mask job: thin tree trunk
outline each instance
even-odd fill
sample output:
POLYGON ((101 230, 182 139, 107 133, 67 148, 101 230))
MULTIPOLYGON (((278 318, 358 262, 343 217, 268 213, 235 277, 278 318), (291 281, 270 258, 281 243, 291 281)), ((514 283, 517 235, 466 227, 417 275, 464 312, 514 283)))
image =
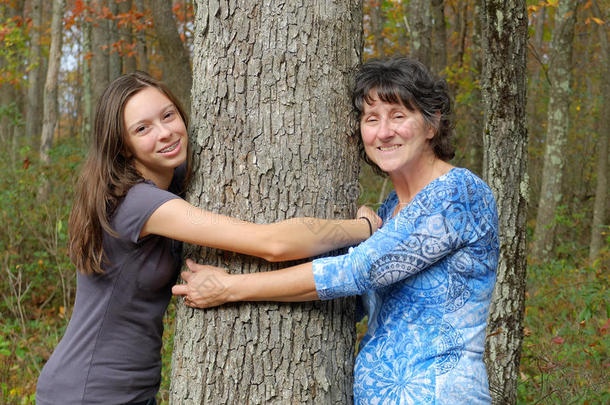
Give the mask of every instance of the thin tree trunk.
POLYGON ((607 23, 598 27, 603 63, 600 77, 602 81, 602 105, 599 122, 599 136, 598 147, 597 176, 595 200, 591 230, 591 238, 589 252, 589 258, 590 262, 594 262, 599 256, 603 243, 602 232, 608 227, 605 221, 607 207, 608 195, 607 185, 608 179, 608 139, 610 136, 610 49, 607 29, 608 23, 607 17, 601 11, 597 1, 593 1, 595 16, 607 23))
POLYGON ((372 31, 375 48, 375 56, 382 58, 385 56, 384 43, 383 31, 385 19, 383 14, 383 10, 382 6, 383 2, 380 0, 376 0, 371 4, 370 13, 371 33, 372 31))
MULTIPOLYGON (((137 43, 138 65, 138 69, 147 72, 149 67, 148 60, 146 40, 145 29, 143 28, 138 30, 136 34, 137 43)), ((143 14, 145 13, 144 2, 143 0, 135 0, 136 9, 139 13, 143 14)))
MULTIPOLYGON (((118 46, 120 39, 119 31, 116 19, 111 19, 107 21, 108 31, 108 36, 110 48, 109 59, 109 80, 111 81, 121 75, 123 70, 122 65, 122 60, 118 46)), ((107 5, 113 17, 118 16, 119 10, 117 0, 107 0, 107 5)))
POLYGON ((190 60, 189 56, 180 37, 173 15, 171 2, 164 0, 151 0, 150 2, 154 25, 161 53, 163 57, 162 63, 163 69, 163 80, 172 90, 183 104, 187 112, 190 111, 190 97, 192 82, 192 78, 190 60))
POLYGON ((430 22, 431 20, 430 0, 410 0, 408 8, 408 16, 410 52, 411 56, 418 60, 429 67, 431 64, 431 35, 432 31, 430 22))
POLYGON ((108 36, 108 21, 101 16, 102 5, 104 0, 92 0, 91 5, 97 17, 92 25, 91 32, 91 40, 92 56, 90 65, 91 69, 92 83, 92 105, 91 116, 94 117, 94 107, 110 82, 109 67, 109 60, 108 51, 103 48, 109 45, 108 36))
MULTIPOLYGON (((122 60, 123 72, 127 73, 135 71, 137 68, 135 53, 127 48, 133 44, 134 40, 132 29, 130 25, 123 25, 119 30, 121 42, 123 43, 123 51, 122 60)), ((118 10, 120 14, 126 14, 130 12, 132 8, 132 0, 125 0, 118 4, 118 10)))
POLYGON ((433 34, 431 44, 431 62, 430 69, 436 74, 440 74, 447 66, 447 39, 444 8, 445 8, 445 0, 432 0, 430 5, 431 13, 431 26, 433 34))
POLYGON ((558 6, 555 30, 553 34, 551 56, 549 69, 550 91, 547 120, 548 124, 545 149, 544 164, 542 172, 542 182, 538 207, 532 254, 534 260, 542 261, 548 258, 553 249, 555 232, 555 220, 556 211, 562 199, 562 179, 564 164, 564 151, 569 129, 569 111, 571 87, 572 52, 573 46, 574 28, 579 0, 560 0, 558 6))
POLYGON ((49 53, 49 63, 45 82, 43 111, 43 122, 40 149, 40 158, 42 162, 46 164, 50 163, 49 152, 52 146, 54 134, 58 121, 58 96, 57 92, 62 42, 62 28, 65 0, 53 0, 53 6, 51 28, 51 43, 49 53))
MULTIPOLYGON (((83 139, 87 139, 91 133, 91 128, 93 108, 92 97, 92 91, 91 68, 89 55, 92 53, 91 34, 92 27, 90 22, 86 20, 91 17, 87 11, 82 22, 83 48, 83 54, 87 56, 82 59, 83 70, 82 95, 83 114, 81 124, 81 136, 83 139)), ((85 0, 85 4, 88 6, 91 0, 85 0)))
MULTIPOLYGON (((356 128, 347 94, 362 53, 361 4, 359 0, 287 2, 280 8, 273 2, 254 2, 247 0, 222 0, 209 6, 207 1, 198 1, 195 21, 193 113, 194 178, 186 198, 195 205, 248 220, 267 222, 298 216, 349 217, 354 213, 359 162, 356 139, 351 135, 356 128)), ((353 299, 342 299, 329 302, 290 304, 240 303, 204 311, 194 310, 178 304, 172 371, 171 404, 347 404, 352 402, 352 383, 355 328, 353 299)), ((204 263, 219 264, 233 272, 254 272, 278 267, 254 258, 208 250, 188 249, 187 256, 199 256, 204 263)), ((328 232, 342 232, 336 227, 328 232)))
POLYGON ((515 404, 521 351, 526 273, 526 262, 527 158, 527 132, 525 124, 526 92, 526 68, 527 16, 525 0, 483 0, 483 63, 482 90, 485 117, 484 134, 484 177, 496 196, 499 214, 500 252, 496 283, 489 312, 485 356, 493 404, 515 404))
POLYGON ((31 16, 32 20, 30 54, 30 70, 28 76, 28 85, 27 92, 25 132, 27 138, 34 142, 33 140, 39 138, 42 124, 41 115, 41 96, 40 91, 41 85, 40 81, 41 59, 40 33, 42 29, 42 0, 32 0, 31 5, 31 16))

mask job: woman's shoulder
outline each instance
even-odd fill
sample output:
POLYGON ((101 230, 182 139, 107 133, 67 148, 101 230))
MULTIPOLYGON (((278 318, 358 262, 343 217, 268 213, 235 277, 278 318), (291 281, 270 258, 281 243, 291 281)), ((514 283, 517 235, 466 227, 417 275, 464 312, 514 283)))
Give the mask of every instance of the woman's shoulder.
POLYGON ((455 167, 440 178, 444 177, 444 181, 439 182, 439 187, 456 189, 465 193, 467 197, 477 197, 486 196, 493 199, 493 192, 486 182, 468 169, 466 168, 455 167))

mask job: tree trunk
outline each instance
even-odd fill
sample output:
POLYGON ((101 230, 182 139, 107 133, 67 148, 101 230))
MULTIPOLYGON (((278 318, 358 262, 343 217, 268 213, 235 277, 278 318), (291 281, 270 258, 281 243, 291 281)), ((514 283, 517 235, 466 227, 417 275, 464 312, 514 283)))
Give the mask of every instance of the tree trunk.
POLYGON ((54 133, 58 122, 58 96, 57 91, 62 42, 62 28, 65 0, 53 0, 53 6, 51 28, 51 43, 49 53, 49 60, 44 91, 43 118, 43 122, 40 149, 40 157, 42 162, 46 164, 50 163, 48 152, 52 146, 54 133))
MULTIPOLYGON (((82 61, 83 70, 82 93, 82 115, 81 128, 80 132, 82 139, 88 139, 91 133, 91 124, 93 120, 92 84, 90 58, 86 57, 82 61)), ((85 11, 85 17, 82 21, 83 51, 84 55, 88 55, 92 52, 91 35, 92 26, 88 20, 91 16, 89 11, 85 11)), ((85 0, 85 5, 89 6, 90 2, 89 0, 85 0)))
POLYGON ((492 298, 488 322, 485 358, 489 377, 490 389, 494 404, 515 404, 521 350, 526 272, 526 218, 528 186, 527 181, 527 133, 525 123, 527 16, 525 0, 483 0, 483 62, 482 91, 485 117, 484 132, 484 178, 491 187, 496 197, 499 215, 500 251, 496 285, 492 298))
POLYGON ((596 17, 606 22, 606 24, 598 26, 602 56, 602 71, 600 76, 602 81, 602 106, 599 121, 599 131, 597 173, 595 200, 591 230, 591 239, 589 251, 589 259, 592 263, 599 255, 603 242, 602 234, 603 230, 608 228, 605 221, 608 193, 607 186, 608 178, 608 139, 610 136, 610 50, 607 29, 607 17, 603 15, 596 1, 594 3, 594 10, 596 17))
POLYGON ((553 34, 549 68, 550 90, 547 120, 548 124, 545 149, 544 163, 542 173, 542 182, 538 207, 532 254, 534 260, 542 261, 549 256, 553 249, 555 230, 554 220, 556 211, 562 198, 562 178, 564 162, 564 152, 569 130, 569 110, 571 90, 571 78, 573 39, 577 8, 580 1, 568 0, 560 0, 558 6, 556 17, 556 25, 553 34))
MULTIPOLYGON (((142 71, 148 72, 149 67, 148 62, 147 47, 146 42, 145 29, 143 28, 138 30, 136 34, 137 43, 138 65, 138 69, 142 71)), ((144 4, 143 0, 135 0, 136 9, 139 13, 144 14, 145 12, 144 4)))
MULTIPOLYGON (((362 17, 360 0, 293 2, 255 2, 243 0, 200 1, 196 5, 194 56, 193 117, 194 176, 187 199, 195 205, 247 220, 266 222, 300 216, 347 218, 354 214, 358 188, 357 175, 359 163, 356 138, 352 135, 356 125, 348 96, 354 73, 362 54, 362 17)), ((239 303, 201 312, 178 304, 172 365, 171 402, 177 404, 344 404, 351 403, 355 328, 353 299, 342 299, 329 302, 291 304, 239 303)), ((254 272, 280 267, 250 257, 204 249, 189 248, 186 255, 229 268, 231 272, 254 272)))
MULTIPOLYGON (((163 80, 183 104, 186 111, 190 111, 190 97, 192 82, 191 66, 189 56, 179 35, 172 11, 172 3, 165 0, 151 0, 150 4, 153 17, 156 34, 162 56, 163 80)), ((213 7, 217 2, 211 2, 213 7)))
MULTIPOLYGON (((109 48, 110 51, 109 56, 109 81, 113 80, 122 74, 122 60, 118 46, 120 39, 119 31, 117 21, 113 19, 107 21, 108 30, 109 48)), ((119 14, 117 0, 107 0, 107 5, 113 17, 119 14)))
MULTIPOLYGON (((127 46, 133 44, 134 40, 131 25, 125 25, 119 28, 120 38, 123 45, 122 64, 124 73, 129 73, 134 71, 137 69, 137 65, 135 56, 135 52, 129 50, 127 46)), ((120 14, 126 14, 130 12, 132 8, 132 0, 125 0, 118 4, 118 10, 120 14)))
POLYGON ((101 16, 102 4, 102 0, 92 0, 91 6, 97 16, 92 24, 91 33, 91 40, 92 56, 91 61, 92 91, 92 105, 91 116, 94 117, 94 106, 98 103, 99 99, 110 82, 109 75, 109 61, 108 50, 103 48, 109 45, 108 36, 108 23, 106 19, 101 16))
POLYGON ((33 141, 39 137, 42 124, 41 115, 41 95, 40 88, 42 87, 40 81, 41 77, 40 73, 42 64, 41 57, 40 34, 42 27, 42 0, 32 0, 31 5, 31 13, 32 23, 30 44, 30 58, 29 63, 31 68, 28 75, 28 85, 27 92, 25 132, 27 138, 33 141))
POLYGON ((431 11, 430 0, 410 0, 409 5, 407 18, 408 22, 409 33, 410 55, 424 64, 429 67, 431 66, 431 36, 432 32, 431 25, 431 11))
POLYGON ((385 19, 383 14, 382 1, 378 0, 373 2, 370 7, 370 16, 371 32, 373 35, 374 43, 375 47, 374 52, 375 56, 382 58, 385 56, 384 45, 384 39, 383 32, 385 19))
POLYGON ((430 69, 437 75, 441 73, 447 66, 447 47, 446 49, 447 39, 445 17, 444 11, 445 5, 445 0, 432 0, 430 5, 431 13, 431 26, 432 30, 431 53, 431 60, 430 69))

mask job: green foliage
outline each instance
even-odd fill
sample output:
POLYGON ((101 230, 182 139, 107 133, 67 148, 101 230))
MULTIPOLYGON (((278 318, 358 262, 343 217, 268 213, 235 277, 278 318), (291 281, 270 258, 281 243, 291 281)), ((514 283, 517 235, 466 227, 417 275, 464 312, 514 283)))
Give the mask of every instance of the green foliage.
POLYGON ((34 152, 27 146, 21 146, 13 159, 3 159, 0 163, 0 199, 5 202, 0 209, 0 221, 3 229, 0 235, 0 260, 2 276, 0 280, 0 316, 3 320, 0 333, 0 403, 21 404, 34 403, 35 386, 39 371, 62 335, 72 306, 75 284, 75 272, 67 255, 67 222, 72 200, 72 187, 77 167, 82 157, 81 146, 75 139, 58 140, 51 152, 52 165, 46 166, 39 163, 34 152), (39 200, 38 193, 46 183, 51 191, 44 201, 39 200))
POLYGON ((566 260, 555 260, 542 266, 531 266, 529 270, 523 347, 521 363, 521 380, 518 390, 519 401, 523 403, 562 404, 574 403, 583 404, 610 403, 610 393, 607 382, 607 370, 610 365, 609 353, 610 305, 608 290, 609 275, 606 268, 580 267, 566 260))

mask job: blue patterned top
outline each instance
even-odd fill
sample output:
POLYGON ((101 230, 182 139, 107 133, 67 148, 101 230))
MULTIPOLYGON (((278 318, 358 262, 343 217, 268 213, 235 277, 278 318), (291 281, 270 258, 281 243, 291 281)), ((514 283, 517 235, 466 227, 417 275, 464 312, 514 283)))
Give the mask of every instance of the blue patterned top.
POLYGON ((466 169, 455 168, 429 184, 392 218, 392 214, 399 201, 395 192, 390 194, 378 212, 385 224, 372 237, 342 256, 318 259, 312 262, 316 288, 321 299, 367 293, 363 298, 369 314, 369 325, 356 360, 354 380, 354 404, 491 404, 483 357, 486 321, 495 278, 499 249, 496 203, 490 188, 480 179, 466 169))

